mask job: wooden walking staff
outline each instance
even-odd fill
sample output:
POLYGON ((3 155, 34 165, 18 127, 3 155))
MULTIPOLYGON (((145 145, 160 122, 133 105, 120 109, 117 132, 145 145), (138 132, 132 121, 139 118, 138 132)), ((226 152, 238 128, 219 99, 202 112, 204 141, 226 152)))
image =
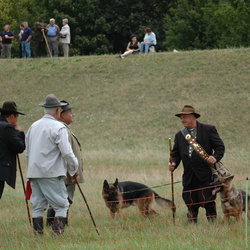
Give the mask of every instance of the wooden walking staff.
POLYGON ((52 56, 52 54, 49 47, 47 39, 45 35, 44 30, 42 30, 42 32, 46 45, 50 55, 51 58, 52 56))
POLYGON ((74 175, 74 179, 77 185, 82 196, 84 200, 90 215, 92 221, 94 225, 96 231, 99 236, 100 236, 100 234, 98 230, 92 214, 89 207, 86 199, 83 193, 78 181, 76 177, 74 175))
MULTIPOLYGON (((173 171, 169 171, 171 172, 171 180, 172 196, 172 203, 175 204, 174 201, 174 180, 173 171)), ((172 151, 171 138, 169 138, 169 149, 170 155, 169 162, 172 163, 172 151)), ((175 223, 175 212, 172 208, 173 220, 174 225, 175 223)))
POLYGON ((21 178, 23 188, 25 201, 26 202, 26 206, 27 210, 28 218, 30 225, 32 225, 31 220, 30 212, 28 202, 26 198, 26 192, 25 187, 24 180, 23 176, 20 162, 19 155, 17 155, 18 164, 21 178))

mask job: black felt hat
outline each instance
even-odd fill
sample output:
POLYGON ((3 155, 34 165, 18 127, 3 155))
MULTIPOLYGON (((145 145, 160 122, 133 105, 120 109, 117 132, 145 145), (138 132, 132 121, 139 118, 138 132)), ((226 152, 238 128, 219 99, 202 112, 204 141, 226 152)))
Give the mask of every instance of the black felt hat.
POLYGON ((5 103, 4 101, 2 108, 0 108, 0 112, 3 113, 14 114, 18 114, 25 115, 25 114, 20 112, 17 110, 17 106, 15 102, 13 101, 6 101, 5 103))
POLYGON ((61 107, 62 109, 61 113, 71 109, 73 108, 67 101, 63 100, 59 101, 62 103, 66 103, 66 105, 61 107))

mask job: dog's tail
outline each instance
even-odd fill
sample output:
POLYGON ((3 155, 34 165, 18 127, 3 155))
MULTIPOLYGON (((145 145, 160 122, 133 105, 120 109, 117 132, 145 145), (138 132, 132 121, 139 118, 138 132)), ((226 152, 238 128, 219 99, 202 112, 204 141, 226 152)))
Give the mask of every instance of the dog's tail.
POLYGON ((156 203, 162 207, 167 209, 171 209, 174 212, 176 212, 176 207, 174 203, 174 202, 171 201, 171 200, 164 198, 160 196, 156 193, 154 193, 155 197, 155 199, 156 203))

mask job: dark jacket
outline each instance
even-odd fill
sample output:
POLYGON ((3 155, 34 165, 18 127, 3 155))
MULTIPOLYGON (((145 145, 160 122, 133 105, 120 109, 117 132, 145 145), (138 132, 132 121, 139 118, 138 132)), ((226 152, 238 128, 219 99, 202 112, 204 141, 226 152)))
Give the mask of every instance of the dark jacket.
POLYGON ((8 185, 12 187, 13 188, 15 188, 16 176, 16 158, 18 153, 22 153, 25 149, 25 133, 15 129, 13 125, 9 124, 4 117, 1 116, 0 119, 0 180, 2 181, 6 181, 8 185))
MULTIPOLYGON (((173 162, 175 162, 177 168, 181 161, 182 161, 184 167, 183 180, 183 186, 188 186, 190 183, 194 174, 201 181, 206 181, 210 179, 212 174, 210 167, 194 150, 190 159, 189 154, 189 144, 180 130, 175 136, 175 140, 173 150, 173 162)), ((221 160, 224 154, 225 149, 224 144, 218 133, 216 129, 213 125, 204 124, 197 122, 197 136, 196 140, 204 149, 208 154, 214 156, 218 162, 221 160)))
POLYGON ((43 34, 41 30, 44 29, 45 35, 46 33, 46 27, 43 26, 38 23, 37 22, 35 29, 35 33, 33 37, 33 40, 37 42, 44 42, 44 39, 43 34))

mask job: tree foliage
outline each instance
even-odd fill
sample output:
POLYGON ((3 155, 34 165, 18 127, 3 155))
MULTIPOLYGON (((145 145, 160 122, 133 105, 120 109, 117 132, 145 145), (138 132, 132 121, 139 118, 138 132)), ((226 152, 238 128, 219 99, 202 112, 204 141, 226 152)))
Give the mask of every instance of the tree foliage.
POLYGON ((58 22, 63 18, 68 18, 71 29, 72 37, 72 46, 75 54, 94 54, 114 53, 119 52, 125 49, 132 33, 137 34, 138 38, 142 39, 144 35, 144 30, 148 25, 156 33, 159 43, 159 49, 162 49, 165 38, 164 17, 168 9, 175 4, 176 0, 146 0, 142 1, 126 0, 77 0, 73 1, 65 0, 34 0, 41 10, 43 10, 42 14, 47 20, 51 17, 54 17, 58 22))
POLYGON ((230 47, 249 46, 250 26, 250 2, 242 0, 182 0, 178 0, 177 8, 172 8, 166 16, 167 31, 166 42, 165 44, 167 49, 172 49, 174 48, 187 50, 192 49, 198 49, 221 48, 230 47))
MULTIPOLYGON (((43 18, 45 23, 48 23, 50 18, 55 18, 57 24, 61 27, 61 20, 68 17, 71 30, 71 47, 70 51, 71 55, 78 55, 101 54, 116 53, 124 51, 129 40, 131 34, 136 34, 140 42, 143 39, 146 26, 151 27, 157 38, 157 51, 177 49, 185 50, 198 49, 223 48, 228 47, 249 46, 250 36, 250 1, 242 0, 142 0, 135 1, 131 0, 23 0, 0 0, 0 6, 1 10, 0 23, 1 27, 9 23, 16 36, 19 32, 19 24, 23 21, 28 21, 31 28, 34 28, 36 20, 43 18)), ((17 41, 14 41, 14 52, 17 51, 17 41)))

